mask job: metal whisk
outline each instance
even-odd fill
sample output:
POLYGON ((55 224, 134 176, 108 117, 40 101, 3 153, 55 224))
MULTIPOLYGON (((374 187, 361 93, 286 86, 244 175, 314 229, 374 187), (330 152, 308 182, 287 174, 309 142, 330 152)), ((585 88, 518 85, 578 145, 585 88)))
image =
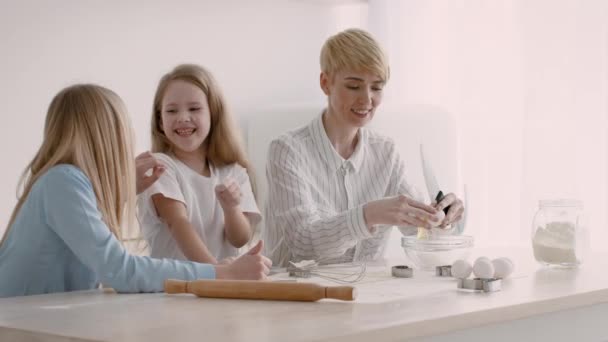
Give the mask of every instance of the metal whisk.
POLYGON ((305 260, 297 263, 290 261, 286 269, 290 277, 309 278, 313 276, 337 283, 344 284, 348 284, 357 283, 365 277, 366 273, 366 263, 362 262, 354 262, 343 264, 338 264, 320 265, 316 260, 305 260))

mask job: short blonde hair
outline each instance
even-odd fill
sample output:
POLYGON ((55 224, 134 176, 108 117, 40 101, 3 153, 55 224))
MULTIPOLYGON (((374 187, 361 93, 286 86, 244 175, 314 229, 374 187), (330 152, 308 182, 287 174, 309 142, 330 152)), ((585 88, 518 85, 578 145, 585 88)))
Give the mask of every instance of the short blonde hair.
POLYGON ((390 75, 388 59, 385 53, 378 42, 366 31, 359 29, 348 29, 328 38, 322 48, 320 56, 320 61, 321 71, 328 75, 332 75, 339 71, 348 70, 362 70, 370 72, 378 76, 384 81, 388 81, 390 75))
POLYGON ((195 64, 181 64, 162 77, 158 85, 153 104, 151 127, 152 152, 172 153, 172 145, 164 133, 161 126, 162 122, 161 112, 163 99, 168 86, 172 81, 179 80, 189 83, 201 89, 206 94, 210 112, 210 129, 206 139, 207 145, 207 157, 210 163, 217 167, 237 163, 247 170, 255 197, 256 189, 254 172, 245 152, 244 145, 241 138, 240 132, 236 126, 219 85, 213 76, 207 69, 195 64))
POLYGON ((124 228, 134 228, 135 188, 135 170, 133 150, 133 133, 126 109, 122 100, 113 91, 97 85, 89 84, 80 84, 63 89, 53 99, 48 109, 45 125, 43 141, 38 151, 26 168, 20 180, 18 202, 10 218, 7 229, 2 241, 4 241, 13 222, 36 181, 50 169, 59 164, 71 164, 81 169, 91 182, 103 220, 118 239, 122 239, 124 228))

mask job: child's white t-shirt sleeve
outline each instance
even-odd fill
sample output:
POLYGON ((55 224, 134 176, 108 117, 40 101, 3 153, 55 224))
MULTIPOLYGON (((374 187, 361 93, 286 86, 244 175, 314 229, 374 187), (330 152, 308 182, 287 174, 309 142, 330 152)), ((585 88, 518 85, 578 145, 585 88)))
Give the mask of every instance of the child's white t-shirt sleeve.
POLYGON ((156 194, 161 194, 165 197, 171 199, 184 203, 186 206, 186 202, 178 181, 175 170, 171 169, 170 167, 166 167, 163 173, 155 183, 151 185, 149 189, 146 192, 148 197, 151 197, 156 194))
POLYGON ((177 166, 173 160, 170 157, 163 154, 155 154, 155 157, 161 161, 165 167, 165 170, 156 182, 152 184, 146 192, 146 196, 150 197, 156 194, 161 194, 165 197, 184 203, 186 205, 185 199, 180 187, 178 179, 178 172, 177 166))
POLYGON ((256 224, 260 222, 262 217, 254 197, 249 177, 247 173, 246 169, 237 164, 235 168, 234 176, 236 181, 239 185, 242 194, 240 207, 241 205, 242 212, 248 214, 249 219, 250 217, 251 224, 256 224))
POLYGON ((187 206, 185 198, 178 181, 177 171, 175 163, 168 156, 161 154, 155 154, 155 157, 161 161, 165 167, 165 170, 158 180, 154 183, 140 195, 144 208, 140 208, 140 220, 145 224, 149 224, 157 222, 159 219, 156 209, 152 200, 152 196, 156 194, 162 194, 164 197, 178 201, 187 206))

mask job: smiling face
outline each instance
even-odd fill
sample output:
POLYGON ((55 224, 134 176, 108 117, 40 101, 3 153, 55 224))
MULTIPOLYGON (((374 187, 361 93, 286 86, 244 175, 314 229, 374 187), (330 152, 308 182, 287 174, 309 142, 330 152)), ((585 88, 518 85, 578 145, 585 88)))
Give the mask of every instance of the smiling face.
POLYGON ((322 72, 320 82, 324 92, 328 97, 328 114, 333 116, 334 119, 346 128, 359 128, 364 126, 370 122, 382 100, 383 90, 385 83, 380 77, 365 71, 360 72, 349 70, 335 72, 334 76, 322 72))
POLYGON ((191 83, 180 80, 175 80, 170 82, 165 91, 161 105, 161 128, 167 138, 170 142, 176 154, 189 154, 198 151, 203 145, 209 133, 210 127, 210 112, 206 94, 198 87, 191 83))

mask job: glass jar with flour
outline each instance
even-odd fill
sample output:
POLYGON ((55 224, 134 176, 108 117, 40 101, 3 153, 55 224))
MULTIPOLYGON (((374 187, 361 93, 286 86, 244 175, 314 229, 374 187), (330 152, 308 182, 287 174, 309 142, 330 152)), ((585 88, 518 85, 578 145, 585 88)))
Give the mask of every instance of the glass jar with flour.
POLYGON ((539 201, 539 208, 533 220, 532 239, 532 243, 535 259, 542 264, 551 266, 566 267, 575 267, 583 263, 584 255, 588 249, 588 239, 585 219, 583 211, 583 202, 579 200, 563 199, 556 200, 543 200, 539 201))

